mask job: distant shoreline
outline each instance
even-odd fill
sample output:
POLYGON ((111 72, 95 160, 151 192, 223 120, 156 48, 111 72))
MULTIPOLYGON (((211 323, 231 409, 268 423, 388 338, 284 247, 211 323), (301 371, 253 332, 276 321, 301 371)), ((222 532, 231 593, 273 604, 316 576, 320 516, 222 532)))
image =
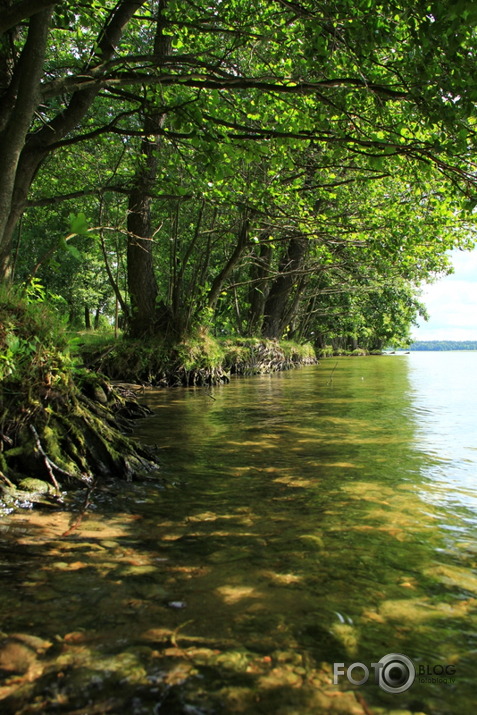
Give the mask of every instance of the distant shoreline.
POLYGON ((416 341, 412 343, 408 349, 410 351, 439 351, 466 350, 473 351, 477 350, 477 340, 473 341, 416 341))

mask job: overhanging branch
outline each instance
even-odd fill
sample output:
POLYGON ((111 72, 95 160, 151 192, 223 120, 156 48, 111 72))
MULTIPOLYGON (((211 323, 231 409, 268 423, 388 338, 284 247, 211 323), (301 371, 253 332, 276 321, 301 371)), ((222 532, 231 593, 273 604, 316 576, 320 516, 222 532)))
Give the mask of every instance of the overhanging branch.
POLYGON ((111 73, 98 77, 93 72, 52 81, 43 85, 42 96, 44 100, 63 94, 93 88, 97 91, 105 87, 140 85, 185 86, 199 89, 203 88, 221 90, 253 89, 276 94, 308 95, 316 93, 324 89, 341 87, 350 89, 361 89, 395 100, 405 100, 409 98, 409 92, 353 77, 330 78, 314 82, 306 81, 296 81, 291 78, 277 78, 275 82, 262 78, 227 75, 216 76, 197 73, 168 73, 154 72, 150 74, 124 71, 124 72, 111 73))
POLYGON ((8 8, 4 9, 2 7, 2 14, 0 18, 0 35, 6 32, 17 25, 24 20, 26 20, 45 9, 58 3, 60 0, 23 0, 8 8))

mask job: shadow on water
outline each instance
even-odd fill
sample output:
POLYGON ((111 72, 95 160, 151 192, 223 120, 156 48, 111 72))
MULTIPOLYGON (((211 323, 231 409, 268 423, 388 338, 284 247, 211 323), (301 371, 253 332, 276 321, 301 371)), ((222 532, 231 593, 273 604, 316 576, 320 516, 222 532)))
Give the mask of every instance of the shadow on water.
POLYGON ((426 475, 432 463, 415 445, 415 428, 406 363, 400 360, 339 360, 330 381, 331 363, 291 374, 237 381, 210 394, 198 389, 159 393, 148 397, 157 414, 140 425, 140 437, 163 446, 163 472, 173 486, 117 485, 96 494, 93 508, 75 530, 65 536, 75 516, 67 512, 7 516, 1 524, 0 571, 5 577, 0 597, 4 637, 0 650, 2 712, 23 715, 38 713, 163 713, 196 715, 214 713, 278 714, 339 713, 366 715, 402 711, 448 715, 474 713, 475 621, 477 578, 471 570, 475 563, 475 521, 466 523, 463 512, 450 514, 422 496, 433 489, 426 475), (403 694, 387 693, 372 682, 355 687, 343 677, 333 683, 333 663, 374 663, 387 653, 406 653, 427 674, 403 694), (454 684, 433 671, 436 665, 455 668, 454 684))
MULTIPOLYGON (((85 519, 78 534, 62 537, 70 522, 67 514, 33 515, 25 531, 20 522, 10 527, 8 537, 15 542, 15 551, 2 549, 2 570, 8 581, 1 595, 4 637, 0 652, 2 713, 144 713, 194 713, 225 712, 224 703, 237 703, 237 712, 270 712, 271 706, 278 713, 283 702, 299 707, 307 702, 300 690, 307 672, 314 674, 316 689, 325 691, 329 682, 328 672, 315 672, 311 660, 291 647, 286 620, 276 607, 269 611, 266 592, 243 585, 228 562, 220 579, 217 575, 204 587, 209 555, 214 563, 222 563, 222 554, 216 551, 199 558, 200 540, 177 534, 171 526, 163 527, 162 542, 148 537, 149 527, 127 511, 113 516, 98 509, 94 518, 85 519), (284 625, 275 638, 272 632, 282 621, 284 625), (265 625, 267 630, 261 634, 255 630, 265 625), (234 623, 242 637, 234 633, 234 623)), ((344 650, 328 631, 315 626, 313 636, 327 644, 327 650, 344 657, 344 650)), ((237 559, 236 549, 251 549, 250 538, 240 544, 234 539, 231 560, 237 559)), ((215 545, 227 550, 228 536, 225 532, 215 545)), ((128 503, 132 504, 139 491, 130 490, 128 503)), ((322 696, 322 706, 327 707, 327 695, 322 696)))

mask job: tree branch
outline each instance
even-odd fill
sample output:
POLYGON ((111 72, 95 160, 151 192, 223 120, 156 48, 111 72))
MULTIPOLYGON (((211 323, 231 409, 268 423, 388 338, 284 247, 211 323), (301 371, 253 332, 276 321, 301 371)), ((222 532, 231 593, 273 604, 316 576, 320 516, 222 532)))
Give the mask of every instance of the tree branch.
POLYGON ((44 100, 66 93, 92 88, 99 89, 108 86, 128 86, 140 84, 145 86, 159 84, 165 86, 186 86, 199 89, 204 88, 222 90, 252 89, 279 94, 292 94, 307 95, 314 94, 323 89, 341 87, 352 89, 363 89, 390 99, 409 99, 409 92, 385 85, 370 83, 362 79, 354 77, 331 78, 313 82, 302 80, 296 81, 291 78, 279 78, 274 82, 263 78, 227 75, 219 76, 196 73, 185 74, 173 73, 159 73, 149 74, 124 71, 96 77, 96 71, 52 81, 44 84, 42 95, 44 100))
POLYGON ((57 4, 60 0, 23 0, 8 8, 2 10, 2 15, 0 19, 0 35, 6 32, 10 29, 14 27, 22 21, 27 19, 47 8, 57 4))
MULTIPOLYGON (((88 110, 100 89, 100 85, 80 84, 74 92, 67 107, 42 129, 31 137, 28 144, 36 149, 40 148, 44 151, 49 151, 51 145, 65 136, 76 127, 88 110)), ((97 44, 98 48, 97 53, 103 62, 107 62, 114 52, 126 25, 134 15, 138 8, 144 4, 145 0, 124 0, 119 5, 100 35, 97 44)))
MULTIPOLYGON (((140 137, 143 138, 146 136, 163 136, 178 139, 190 139, 195 135, 194 132, 178 132, 157 127, 153 131, 126 129, 122 129, 115 126, 115 120, 109 124, 87 133, 78 135, 67 139, 50 144, 48 148, 52 151, 64 147, 72 145, 95 138, 105 133, 116 134, 122 136, 140 137)), ((166 110, 161 110, 165 115, 166 110)))
MULTIPOLYGON (((28 200, 25 207, 33 207, 53 205, 65 201, 92 195, 101 195, 108 192, 114 192, 129 195, 132 187, 124 185, 107 185, 109 186, 100 187, 93 189, 86 189, 59 195, 28 200)), ((158 194, 150 193, 149 197, 161 200, 187 200, 192 198, 192 194, 183 194, 179 195, 173 194, 158 194)))

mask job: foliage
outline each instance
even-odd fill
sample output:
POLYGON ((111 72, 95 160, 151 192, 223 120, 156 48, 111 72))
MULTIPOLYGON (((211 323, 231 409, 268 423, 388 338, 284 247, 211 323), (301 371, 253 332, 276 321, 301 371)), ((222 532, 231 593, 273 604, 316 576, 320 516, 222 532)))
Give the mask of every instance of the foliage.
MULTIPOLYGON (((0 22, 0 81, 6 100, 0 118, 0 273, 22 280, 37 276, 50 293, 63 297, 63 312, 76 328, 122 321, 127 331, 180 345, 204 328, 217 337, 233 335, 292 339, 345 350, 376 349, 390 340, 407 340, 412 322, 423 310, 417 295, 418 285, 448 271, 448 249, 473 247, 475 192, 475 71, 473 53, 477 15, 468 1, 451 8, 448 3, 347 1, 294 3, 258 1, 253 13, 244 1, 203 5, 173 0, 135 3, 125 0, 86 7, 66 1, 31 16, 20 2, 0 22)), ((199 359, 179 346, 179 358, 189 367, 199 359)))
POLYGON ((47 295, 40 283, 36 282, 31 284, 24 290, 2 287, 0 291, 0 379, 22 386, 28 377, 28 382, 36 380, 47 381, 51 384, 64 381, 63 371, 71 366, 69 355, 65 351, 67 343, 63 324, 48 306, 46 302, 47 295))

